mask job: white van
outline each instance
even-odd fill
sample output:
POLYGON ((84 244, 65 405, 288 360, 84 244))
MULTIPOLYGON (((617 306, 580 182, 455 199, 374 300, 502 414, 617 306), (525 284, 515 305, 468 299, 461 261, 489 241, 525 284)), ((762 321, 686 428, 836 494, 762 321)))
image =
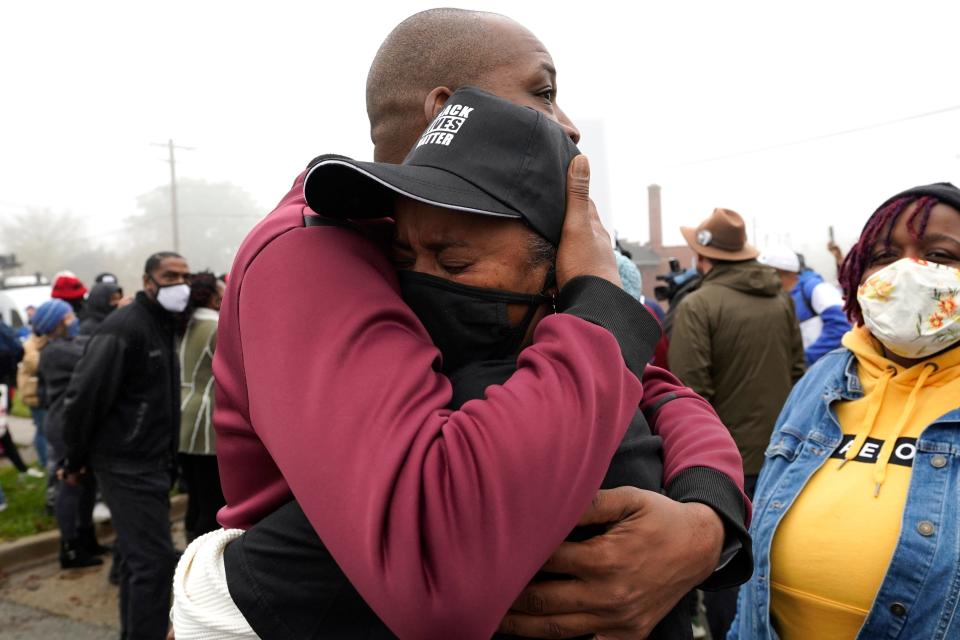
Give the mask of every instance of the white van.
POLYGON ((0 318, 15 331, 28 324, 26 309, 30 305, 37 307, 51 298, 51 286, 48 280, 41 276, 9 276, 4 278, 0 290, 0 318))

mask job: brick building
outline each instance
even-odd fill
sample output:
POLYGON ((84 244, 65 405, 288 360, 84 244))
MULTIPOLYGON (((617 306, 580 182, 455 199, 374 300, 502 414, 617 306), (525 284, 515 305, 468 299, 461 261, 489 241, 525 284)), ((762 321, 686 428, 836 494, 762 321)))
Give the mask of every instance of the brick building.
POLYGON ((633 260, 637 265, 642 275, 644 293, 648 298, 654 299, 654 288, 658 283, 655 277, 659 274, 666 274, 669 270, 669 260, 674 257, 680 262, 681 268, 685 269, 693 265, 695 254, 687 245, 663 246, 661 194, 660 185, 649 185, 648 193, 649 242, 645 244, 621 240, 620 243, 623 248, 631 252, 633 260))

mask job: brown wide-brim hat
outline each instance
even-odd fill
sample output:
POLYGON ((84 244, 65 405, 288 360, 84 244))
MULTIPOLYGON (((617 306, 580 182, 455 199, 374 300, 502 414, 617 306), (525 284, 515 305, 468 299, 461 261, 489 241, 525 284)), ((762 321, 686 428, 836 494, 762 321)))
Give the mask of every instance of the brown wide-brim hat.
POLYGON ((743 218, 734 211, 717 207, 710 216, 696 228, 681 227, 681 232, 688 245, 697 253, 711 259, 734 261, 742 261, 756 258, 760 252, 747 242, 746 230, 743 218))

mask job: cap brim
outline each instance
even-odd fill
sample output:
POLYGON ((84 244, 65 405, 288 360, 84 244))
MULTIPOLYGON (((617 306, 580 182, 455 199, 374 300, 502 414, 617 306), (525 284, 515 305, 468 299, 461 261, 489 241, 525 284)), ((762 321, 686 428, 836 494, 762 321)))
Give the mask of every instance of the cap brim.
POLYGON ((392 217, 395 197, 398 194, 434 206, 483 215, 519 219, 522 215, 468 181, 445 170, 424 166, 363 162, 342 158, 320 161, 309 172, 304 183, 304 196, 311 210, 325 216, 350 219, 392 217))
POLYGON ((737 252, 728 251, 700 244, 697 240, 697 229, 689 227, 681 227, 680 230, 685 240, 692 250, 701 255, 708 258, 720 260, 738 261, 747 260, 755 258, 759 255, 759 251, 754 247, 748 243, 744 244, 743 248, 737 252))

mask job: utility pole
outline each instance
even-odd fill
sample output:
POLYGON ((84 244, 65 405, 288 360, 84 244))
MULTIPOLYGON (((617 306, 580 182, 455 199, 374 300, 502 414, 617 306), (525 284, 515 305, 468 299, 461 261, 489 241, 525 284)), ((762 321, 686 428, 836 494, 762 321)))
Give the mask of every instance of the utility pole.
POLYGON ((192 150, 195 148, 175 145, 173 140, 169 139, 167 143, 151 143, 151 146, 167 147, 169 156, 167 160, 170 166, 170 182, 171 212, 173 247, 174 252, 180 252, 178 211, 177 204, 176 181, 176 170, 175 149, 188 150, 192 150))

